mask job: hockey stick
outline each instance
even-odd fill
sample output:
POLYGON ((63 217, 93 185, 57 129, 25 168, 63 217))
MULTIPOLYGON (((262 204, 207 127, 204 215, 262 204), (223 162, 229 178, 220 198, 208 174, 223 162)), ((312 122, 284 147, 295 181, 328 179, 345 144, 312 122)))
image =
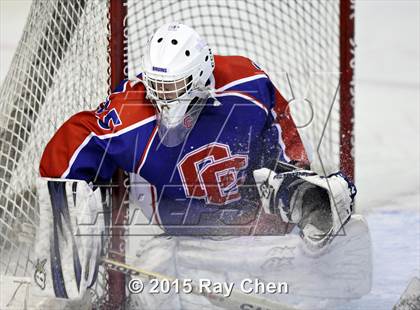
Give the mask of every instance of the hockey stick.
MULTIPOLYGON (((253 309, 276 310, 297 310, 297 308, 277 302, 252 295, 246 294, 234 289, 229 297, 225 297, 224 295, 200 290, 198 286, 192 283, 192 289, 191 293, 197 295, 207 298, 212 304, 225 309, 253 309)), ((153 272, 148 271, 123 263, 107 258, 102 258, 102 261, 105 267, 125 274, 149 280, 153 279, 175 281, 176 279, 168 276, 153 272)))

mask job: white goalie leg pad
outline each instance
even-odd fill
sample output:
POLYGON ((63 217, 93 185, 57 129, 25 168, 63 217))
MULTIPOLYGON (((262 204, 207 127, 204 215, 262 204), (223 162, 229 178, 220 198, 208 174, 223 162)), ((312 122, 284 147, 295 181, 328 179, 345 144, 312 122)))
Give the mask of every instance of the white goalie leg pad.
MULTIPOLYGON (((315 309, 308 304, 327 300, 342 303, 343 299, 359 298, 370 291, 372 271, 371 242, 368 228, 362 216, 354 215, 346 226, 346 234, 338 236, 322 251, 314 255, 299 236, 294 234, 283 236, 205 237, 170 237, 158 236, 141 245, 135 258, 131 257, 127 263, 150 272, 156 272, 178 279, 192 279, 195 284, 208 280, 214 283, 234 283, 233 289, 238 290, 243 289, 262 298, 295 305, 307 304, 306 309, 315 309), (269 283, 274 283, 282 292, 270 293, 256 290, 269 283), (286 294, 286 283, 288 290, 286 294)), ((208 300, 198 295, 177 293, 172 290, 169 294, 150 294, 147 288, 141 294, 131 294, 133 309, 158 309, 219 309, 208 300)), ((249 309, 244 303, 243 309, 249 309)))
POLYGON ((40 201, 40 224, 37 232, 34 256, 32 260, 33 266, 33 276, 32 295, 37 296, 53 297, 78 300, 83 297, 88 287, 92 285, 96 278, 103 237, 105 228, 101 194, 99 189, 93 190, 86 182, 82 181, 54 179, 40 179, 37 185, 40 201))

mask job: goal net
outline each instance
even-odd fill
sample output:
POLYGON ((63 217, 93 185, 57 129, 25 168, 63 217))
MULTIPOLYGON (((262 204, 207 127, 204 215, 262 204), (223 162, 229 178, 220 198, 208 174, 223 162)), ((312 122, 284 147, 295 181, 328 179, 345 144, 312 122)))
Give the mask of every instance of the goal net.
POLYGON ((0 89, 0 225, 1 274, 12 276, 31 276, 31 245, 18 237, 24 223, 37 227, 39 220, 38 195, 35 188, 40 158, 44 147, 57 129, 70 115, 82 110, 93 109, 106 98, 119 77, 132 76, 139 73, 143 48, 157 27, 167 22, 178 21, 191 26, 207 40, 216 55, 242 55, 250 58, 264 69, 287 100, 298 128, 312 154, 313 169, 325 175, 341 168, 352 176, 353 167, 352 130, 353 117, 352 106, 352 63, 353 4, 350 0, 332 1, 251 1, 239 0, 139 1, 135 0, 121 1, 89 0, 70 1, 64 0, 34 0, 20 41, 7 75, 0 89))

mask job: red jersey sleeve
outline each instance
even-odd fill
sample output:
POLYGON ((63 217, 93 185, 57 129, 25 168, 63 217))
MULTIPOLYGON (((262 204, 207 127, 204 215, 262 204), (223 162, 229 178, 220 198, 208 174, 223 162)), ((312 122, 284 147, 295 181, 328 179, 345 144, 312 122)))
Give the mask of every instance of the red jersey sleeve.
POLYGON ((155 117, 154 107, 145 99, 143 85, 139 83, 131 85, 129 81, 124 81, 117 90, 113 93, 94 111, 86 111, 78 113, 73 116, 62 125, 54 135, 45 148, 40 163, 40 175, 44 177, 83 179, 89 181, 93 179, 110 179, 118 166, 130 172, 141 154, 141 145, 146 143, 149 132, 153 129, 155 117), (133 151, 132 146, 135 139, 139 140, 138 148, 133 151))

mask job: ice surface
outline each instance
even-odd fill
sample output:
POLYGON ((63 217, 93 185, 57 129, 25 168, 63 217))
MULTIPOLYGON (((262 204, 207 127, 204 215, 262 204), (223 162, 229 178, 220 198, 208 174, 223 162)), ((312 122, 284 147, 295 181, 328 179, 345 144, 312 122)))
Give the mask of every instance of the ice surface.
POLYGON ((399 208, 400 203, 419 211, 419 159, 420 127, 419 123, 420 113, 420 3, 416 1, 361 1, 356 3, 356 37, 357 41, 356 64, 356 175, 359 192, 358 205, 364 210, 385 206, 399 208))
MULTIPOLYGON (((412 276, 420 276, 420 177, 419 173, 420 147, 420 1, 356 1, 356 37, 358 46, 356 52, 356 181, 359 192, 357 200, 357 210, 367 216, 372 236, 374 255, 374 275, 372 292, 361 299, 342 304, 338 309, 390 309, 398 300, 412 276)), ((29 1, 16 1, 0 0, 0 82, 4 79, 15 48, 21 33, 29 6, 29 1)))

